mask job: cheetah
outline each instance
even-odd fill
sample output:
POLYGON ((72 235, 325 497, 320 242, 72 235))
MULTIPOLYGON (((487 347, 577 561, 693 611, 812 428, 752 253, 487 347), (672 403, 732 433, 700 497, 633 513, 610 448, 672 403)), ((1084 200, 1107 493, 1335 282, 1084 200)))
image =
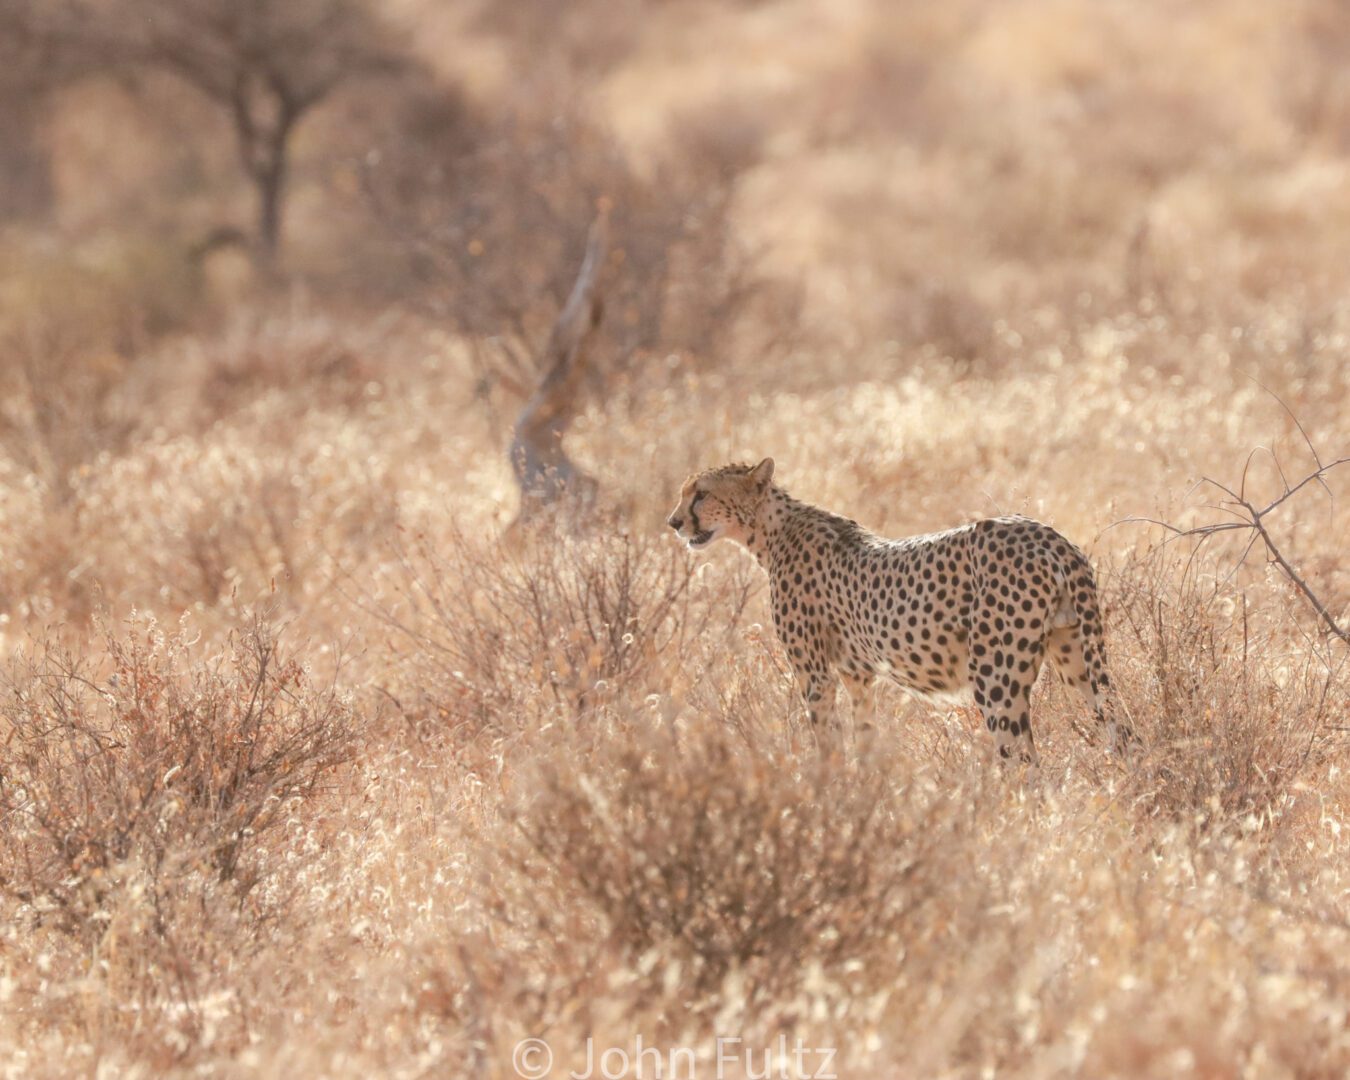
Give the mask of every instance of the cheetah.
POLYGON ((1081 551, 1051 527, 1022 515, 990 518, 941 532, 898 539, 879 537, 856 522, 796 500, 773 484, 774 461, 767 457, 756 466, 737 464, 707 469, 687 479, 667 523, 695 551, 723 538, 741 543, 769 573, 774 626, 793 667, 812 724, 819 730, 832 723, 837 674, 854 702, 855 718, 867 716, 874 686, 884 677, 919 695, 940 699, 974 700, 1002 758, 1038 764, 1030 723, 1030 693, 1047 656, 1064 681, 1079 691, 1105 731, 1110 750, 1124 751, 1129 732, 1113 718, 1107 694, 1109 683, 1093 569, 1081 551))

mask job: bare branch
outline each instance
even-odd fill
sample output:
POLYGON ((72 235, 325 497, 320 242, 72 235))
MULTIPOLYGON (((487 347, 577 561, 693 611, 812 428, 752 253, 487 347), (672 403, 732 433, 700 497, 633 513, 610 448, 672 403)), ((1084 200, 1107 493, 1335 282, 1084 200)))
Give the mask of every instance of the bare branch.
POLYGON ((1346 456, 1321 466, 1314 472, 1307 476, 1279 497, 1257 512, 1260 516, 1264 516, 1279 506, 1309 483, 1316 482, 1325 486, 1325 475, 1336 467, 1350 462, 1350 456, 1346 456))
POLYGON ((1281 397, 1254 376, 1248 375, 1250 379, 1277 402, 1293 422, 1304 440, 1320 473, 1325 468, 1318 451, 1298 417, 1281 397))
POLYGON ((1296 569, 1292 566, 1279 549, 1265 526, 1260 515, 1253 514, 1252 526, 1263 541, 1271 557, 1286 576, 1304 596, 1327 628, 1345 644, 1350 645, 1350 631, 1340 626, 1322 601, 1316 596, 1296 569))
POLYGON ((1304 598, 1327 630, 1346 645, 1350 645, 1350 629, 1344 628, 1281 549, 1266 524, 1266 518, 1309 484, 1318 483, 1331 495, 1325 476, 1332 470, 1350 462, 1350 455, 1325 463, 1303 426, 1285 403, 1272 393, 1301 432, 1318 468, 1294 484, 1290 484, 1277 455, 1270 451, 1283 485, 1282 493, 1260 508, 1246 496, 1247 475, 1253 456, 1265 447, 1256 447, 1248 454, 1237 490, 1207 476, 1192 488, 1208 485, 1228 495, 1232 502, 1227 505, 1210 505, 1211 509, 1234 516, 1239 520, 1211 523, 1184 529, 1159 519, 1144 517, 1129 517, 1111 525, 1145 523, 1159 526, 1170 533, 1164 544, 1187 538, 1197 538, 1199 545, 1220 534, 1239 531, 1252 534, 1232 568, 1229 578, 1245 563, 1255 545, 1260 542, 1264 547, 1270 560, 1304 598))

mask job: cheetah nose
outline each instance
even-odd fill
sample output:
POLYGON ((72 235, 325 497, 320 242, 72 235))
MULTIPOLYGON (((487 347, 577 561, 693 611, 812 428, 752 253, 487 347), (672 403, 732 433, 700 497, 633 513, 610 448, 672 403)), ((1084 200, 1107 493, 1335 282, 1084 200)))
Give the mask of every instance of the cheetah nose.
POLYGON ((667 523, 672 529, 679 530, 683 523, 683 519, 682 519, 673 515, 667 519, 667 523))

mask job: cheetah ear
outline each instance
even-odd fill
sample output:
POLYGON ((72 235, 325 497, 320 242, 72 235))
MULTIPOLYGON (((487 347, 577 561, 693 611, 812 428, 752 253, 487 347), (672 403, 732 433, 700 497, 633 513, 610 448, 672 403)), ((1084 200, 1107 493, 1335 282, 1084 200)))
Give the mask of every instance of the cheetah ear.
POLYGON ((749 477, 753 486, 761 491, 766 491, 772 479, 774 472, 774 462, 772 458, 766 457, 750 471, 749 477))

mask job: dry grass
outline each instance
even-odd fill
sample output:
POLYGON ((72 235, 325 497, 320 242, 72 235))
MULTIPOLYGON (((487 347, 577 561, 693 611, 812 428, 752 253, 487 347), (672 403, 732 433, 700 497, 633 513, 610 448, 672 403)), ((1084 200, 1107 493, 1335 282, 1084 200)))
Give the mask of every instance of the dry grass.
MULTIPOLYGON (((722 1076, 762 1076, 764 1048, 833 1048, 838 1076, 1334 1077, 1350 1073, 1350 869, 1350 659, 1281 574, 1235 544, 1176 542, 1126 517, 1216 521, 1195 480, 1242 476, 1258 501, 1313 466, 1280 396, 1328 458, 1350 453, 1347 94, 1336 4, 1199 3, 812 2, 503 6, 498 19, 402 0, 439 75, 382 128, 376 99, 338 103, 298 139, 290 249, 295 286, 274 296, 193 260, 184 234, 209 218, 213 150, 184 143, 194 115, 149 85, 77 88, 51 106, 60 214, 0 234, 0 1076, 510 1076, 519 1039, 548 1039, 560 1077, 606 1047, 693 1051, 697 1076, 718 1076, 718 1036, 742 1038, 722 1076), (976 719, 888 695, 879 731, 821 752, 806 727, 768 621, 762 576, 740 552, 677 550, 661 522, 690 468, 768 453, 791 492, 898 536, 1010 510, 1042 516, 1088 548, 1100 573, 1114 686, 1142 747, 1130 769, 1106 759, 1078 698, 1046 680, 1033 705, 1043 773, 1029 785, 994 770, 976 719), (601 485, 604 517, 573 533, 502 540, 516 498, 504 449, 533 340, 546 332, 598 193, 638 237, 614 257, 604 353, 567 450, 601 485), (367 134, 466 181, 399 188, 407 221, 442 222, 438 253, 461 277, 428 275, 361 206, 361 169, 340 155, 367 134), (162 111, 127 137, 145 166, 95 168, 107 123, 146 98, 162 111), (577 128, 547 127, 560 93, 577 128), (539 153, 515 169, 519 131, 539 153)), ((1266 524, 1335 618, 1350 622, 1348 470, 1282 505, 1266 524)))

